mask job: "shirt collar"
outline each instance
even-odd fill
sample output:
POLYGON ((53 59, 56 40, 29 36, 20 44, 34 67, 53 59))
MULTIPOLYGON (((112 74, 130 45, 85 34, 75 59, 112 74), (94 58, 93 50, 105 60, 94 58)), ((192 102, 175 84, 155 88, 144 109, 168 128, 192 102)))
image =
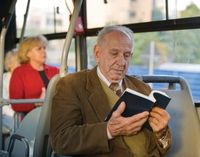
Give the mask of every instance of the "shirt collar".
MULTIPOLYGON (((109 87, 112 82, 109 81, 102 73, 99 67, 97 67, 97 74, 100 79, 109 87)), ((120 89, 122 89, 122 79, 121 81, 120 79, 119 84, 120 89)))

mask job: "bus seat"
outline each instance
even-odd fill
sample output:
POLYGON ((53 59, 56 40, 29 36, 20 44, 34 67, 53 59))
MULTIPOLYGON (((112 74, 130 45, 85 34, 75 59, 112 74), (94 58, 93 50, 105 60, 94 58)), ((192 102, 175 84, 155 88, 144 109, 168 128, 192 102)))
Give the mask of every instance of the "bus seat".
POLYGON ((61 77, 59 76, 61 75, 57 74, 51 80, 48 86, 48 89, 47 89, 45 101, 43 106, 41 109, 41 113, 39 119, 38 128, 36 134, 35 140, 33 153, 33 157, 44 157, 57 156, 57 154, 53 153, 52 152, 52 151, 49 138, 50 122, 51 107, 52 103, 52 98, 55 92, 55 90, 57 83, 61 77), (53 154, 55 155, 52 155, 53 154))
POLYGON ((21 112, 15 112, 14 115, 14 133, 16 131, 20 124, 22 120, 25 116, 25 114, 21 112))
MULTIPOLYGON (((30 157, 32 153, 32 148, 31 144, 33 145, 35 138, 35 136, 39 119, 40 111, 41 111, 41 107, 38 107, 30 112, 24 117, 19 126, 16 130, 12 136, 11 134, 11 138, 9 141, 9 145, 13 137, 17 137, 17 140, 16 140, 13 138, 15 141, 13 145, 11 156, 8 157, 23 157, 25 153, 26 154, 27 150, 29 152, 27 149, 31 148, 30 151, 30 157), (28 141, 29 145, 29 147, 27 147, 27 146, 23 144, 23 140, 19 140, 18 136, 19 137, 22 137, 28 141)), ((6 147, 8 147, 9 146, 7 142, 6 147)))
POLYGON ((190 91, 190 90, 186 82, 183 78, 179 77, 161 76, 145 76, 142 80, 148 83, 169 83, 169 85, 168 89, 164 89, 163 91, 165 91, 172 99, 170 103, 167 108, 167 110, 170 114, 171 118, 169 125, 171 129, 173 138, 173 143, 171 148, 169 152, 166 156, 169 157, 179 157, 183 156, 192 157, 200 157, 200 148, 199 150, 200 142, 200 123, 197 111, 196 111, 190 91), (179 84, 180 85, 180 89, 175 89, 175 84, 179 84))

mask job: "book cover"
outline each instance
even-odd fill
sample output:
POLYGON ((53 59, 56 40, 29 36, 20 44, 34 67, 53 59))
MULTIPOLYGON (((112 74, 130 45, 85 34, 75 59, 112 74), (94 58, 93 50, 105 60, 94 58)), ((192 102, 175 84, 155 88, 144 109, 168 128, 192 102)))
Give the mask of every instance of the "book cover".
POLYGON ((127 88, 119 99, 115 104, 105 119, 105 121, 108 121, 112 115, 112 114, 118 107, 123 100, 126 104, 126 107, 123 113, 122 112, 122 116, 127 117, 146 111, 150 111, 155 105, 164 109, 166 108, 171 99, 168 95, 163 92, 156 90, 154 90, 147 96, 143 94, 128 88, 127 88))

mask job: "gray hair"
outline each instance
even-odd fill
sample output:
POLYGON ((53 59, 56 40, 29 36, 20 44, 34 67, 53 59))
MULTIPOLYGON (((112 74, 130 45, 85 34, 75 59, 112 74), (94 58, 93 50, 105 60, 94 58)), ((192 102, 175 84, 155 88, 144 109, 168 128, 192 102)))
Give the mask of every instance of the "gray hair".
POLYGON ((18 56, 18 50, 17 49, 13 49, 9 51, 8 51, 5 56, 4 64, 6 72, 7 71, 11 71, 10 66, 12 64, 14 63, 12 62, 19 62, 18 59, 17 54, 18 56))
POLYGON ((128 37, 128 38, 131 42, 132 44, 133 42, 133 31, 127 27, 123 26, 107 26, 105 27, 101 30, 99 32, 97 38, 97 43, 100 43, 104 36, 109 33, 115 31, 123 33, 124 35, 128 37))

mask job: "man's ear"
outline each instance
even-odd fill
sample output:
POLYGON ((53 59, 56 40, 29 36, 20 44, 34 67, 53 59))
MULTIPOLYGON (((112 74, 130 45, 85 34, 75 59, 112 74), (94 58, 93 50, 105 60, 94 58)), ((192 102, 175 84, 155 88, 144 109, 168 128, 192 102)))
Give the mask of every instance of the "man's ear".
POLYGON ((94 51, 93 49, 94 54, 94 58, 97 65, 98 65, 100 56, 100 49, 99 45, 96 44, 94 47, 94 51))

